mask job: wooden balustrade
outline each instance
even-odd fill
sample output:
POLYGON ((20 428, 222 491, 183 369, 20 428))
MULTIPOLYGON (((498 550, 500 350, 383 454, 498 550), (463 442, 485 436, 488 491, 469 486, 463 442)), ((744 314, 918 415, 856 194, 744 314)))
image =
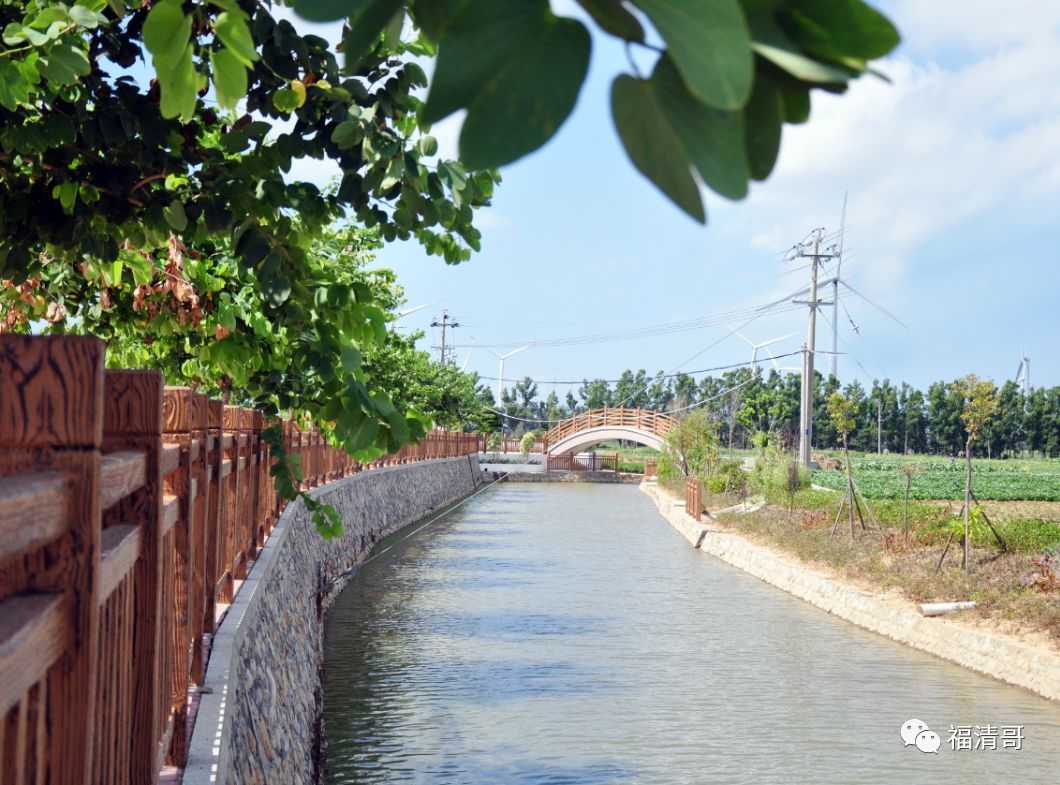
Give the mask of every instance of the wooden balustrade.
POLYGON ((557 444, 564 439, 575 434, 592 428, 605 427, 629 428, 661 436, 665 435, 675 424, 674 418, 669 415, 649 410, 622 408, 591 409, 558 423, 544 435, 545 447, 557 444))
POLYGON ((692 477, 687 477, 685 485, 685 508, 687 513, 693 517, 696 521, 700 521, 703 509, 702 504, 702 483, 700 479, 692 477))
MULTIPOLYGON (((260 413, 210 400, 186 388, 165 387, 161 373, 144 371, 104 371, 104 344, 96 339, 75 337, 36 338, 0 335, 0 757, 3 782, 139 785, 156 781, 161 763, 183 764, 188 740, 187 687, 202 682, 204 638, 215 630, 219 605, 230 602, 283 510, 269 475, 270 455, 261 433, 267 425, 260 413)), ((303 490, 366 469, 477 453, 484 442, 480 435, 433 430, 419 442, 364 466, 328 444, 322 433, 285 421, 281 427, 286 450, 301 461, 303 490)))
POLYGON ((546 461, 546 471, 618 471, 619 457, 618 453, 608 455, 597 453, 548 455, 546 461))

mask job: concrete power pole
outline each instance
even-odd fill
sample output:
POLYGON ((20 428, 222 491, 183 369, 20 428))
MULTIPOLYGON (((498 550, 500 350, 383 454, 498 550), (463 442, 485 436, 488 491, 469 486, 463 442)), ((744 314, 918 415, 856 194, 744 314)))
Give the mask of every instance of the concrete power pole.
POLYGON ((460 327, 459 323, 455 321, 451 321, 447 310, 443 310, 441 321, 435 320, 431 323, 430 327, 441 327, 441 345, 437 347, 440 351, 440 364, 444 366, 448 362, 446 338, 446 329, 450 328, 454 329, 460 327))
POLYGON ((832 344, 832 353, 830 367, 830 374, 837 377, 838 343, 838 287, 840 282, 842 258, 844 244, 845 226, 845 218, 848 195, 845 191, 839 233, 839 249, 836 255, 837 263, 835 277, 832 283, 833 293, 832 344))
POLYGON ((803 466, 810 467, 812 447, 815 341, 817 309, 823 304, 829 304, 817 299, 817 285, 818 267, 821 260, 833 258, 835 254, 821 254, 820 245, 824 233, 822 228, 812 231, 812 253, 805 253, 802 243, 798 247, 795 256, 810 259, 811 276, 808 301, 794 301, 809 306, 808 333, 804 358, 801 394, 800 419, 799 461, 803 466))

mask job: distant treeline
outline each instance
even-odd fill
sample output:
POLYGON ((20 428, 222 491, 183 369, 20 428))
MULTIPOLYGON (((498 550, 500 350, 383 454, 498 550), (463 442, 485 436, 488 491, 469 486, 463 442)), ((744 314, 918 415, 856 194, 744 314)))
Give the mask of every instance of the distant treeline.
MULTIPOLYGON (((794 445, 798 436, 800 377, 795 373, 753 373, 746 367, 698 380, 686 374, 649 376, 644 370, 624 372, 618 381, 586 380, 563 400, 554 392, 539 400, 537 383, 528 377, 502 392, 502 405, 510 415, 530 421, 508 420, 508 431, 520 432, 533 428, 546 429, 551 422, 588 409, 620 406, 670 412, 701 403, 718 421, 722 443, 741 448, 752 447, 756 433, 768 433, 785 445, 794 445)), ((887 380, 873 382, 869 390, 856 381, 842 384, 835 378, 816 374, 814 401, 814 449, 838 448, 839 440, 826 413, 826 398, 837 389, 858 405, 857 426, 849 441, 853 450, 876 451, 879 432, 884 451, 954 455, 964 449, 965 433, 959 417, 963 402, 951 383, 939 381, 929 386, 925 392, 904 383, 896 385, 887 380)), ((1020 386, 1009 380, 998 388, 999 409, 976 446, 977 453, 994 457, 1030 452, 1050 457, 1060 456, 1060 387, 1038 388, 1025 397, 1020 386)))

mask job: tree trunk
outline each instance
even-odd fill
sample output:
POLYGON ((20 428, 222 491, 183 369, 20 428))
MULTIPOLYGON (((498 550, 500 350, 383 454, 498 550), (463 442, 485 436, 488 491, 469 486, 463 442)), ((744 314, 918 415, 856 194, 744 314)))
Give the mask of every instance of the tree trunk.
POLYGON ((969 517, 971 498, 972 476, 972 461, 971 452, 972 440, 970 436, 966 443, 965 453, 966 461, 966 479, 964 509, 963 515, 964 531, 964 551, 963 568, 966 574, 969 570, 970 540, 969 521, 969 517))

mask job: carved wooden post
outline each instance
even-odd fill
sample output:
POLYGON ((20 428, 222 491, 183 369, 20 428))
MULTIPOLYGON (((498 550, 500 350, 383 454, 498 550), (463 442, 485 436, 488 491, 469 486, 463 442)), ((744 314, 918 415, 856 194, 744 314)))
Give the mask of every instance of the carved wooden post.
POLYGON ((192 532, 195 527, 193 478, 192 467, 192 390, 184 387, 169 387, 164 390, 163 407, 163 429, 167 455, 175 446, 178 450, 175 470, 171 459, 165 462, 163 482, 167 494, 178 499, 179 511, 172 530, 173 550, 173 630, 172 639, 166 643, 171 647, 172 667, 169 687, 173 720, 173 730, 168 758, 173 765, 182 766, 186 755, 187 689, 191 671, 192 627, 191 619, 192 565, 193 559, 192 532))
POLYGON ((220 599, 226 603, 231 603, 234 593, 235 567, 241 517, 241 505, 244 493, 242 479, 242 474, 239 470, 239 459, 242 453, 239 429, 239 407, 227 405, 223 407, 223 426, 222 447, 225 454, 221 469, 225 494, 223 503, 224 511, 222 536, 223 544, 223 557, 219 567, 224 581, 220 599))
POLYGON ((91 781, 97 655, 98 581, 100 550, 100 447, 102 435, 104 344, 97 339, 72 337, 50 338, 0 335, 0 620, 0 645, 0 715, 7 717, 12 709, 24 733, 7 743, 24 765, 11 772, 8 760, 3 761, 4 780, 83 784, 91 781))
POLYGON ((213 633, 216 625, 216 604, 219 590, 218 586, 222 573, 222 556, 224 545, 225 493, 228 481, 221 475, 224 457, 223 440, 223 402, 211 400, 208 404, 208 464, 209 488, 207 501, 205 582, 206 586, 204 613, 204 631, 213 633))
POLYGON ((203 647, 204 617, 208 592, 212 591, 206 579, 207 543, 207 517, 209 509, 211 483, 208 458, 209 401, 205 395, 193 395, 191 402, 191 455, 190 466, 193 495, 191 507, 190 549, 192 554, 190 562, 191 570, 189 596, 189 608, 192 655, 190 669, 191 682, 201 684, 204 677, 203 647))
POLYGON ((140 552, 135 568, 135 630, 131 678, 134 685, 133 722, 129 744, 129 769, 132 783, 151 783, 156 780, 161 762, 159 742, 163 735, 170 707, 169 688, 172 666, 171 648, 165 644, 173 628, 172 565, 172 530, 166 528, 163 513, 163 490, 161 464, 163 379, 161 373, 149 371, 108 371, 105 375, 103 451, 142 450, 145 455, 144 485, 123 498, 106 512, 103 525, 133 524, 140 529, 140 552))

